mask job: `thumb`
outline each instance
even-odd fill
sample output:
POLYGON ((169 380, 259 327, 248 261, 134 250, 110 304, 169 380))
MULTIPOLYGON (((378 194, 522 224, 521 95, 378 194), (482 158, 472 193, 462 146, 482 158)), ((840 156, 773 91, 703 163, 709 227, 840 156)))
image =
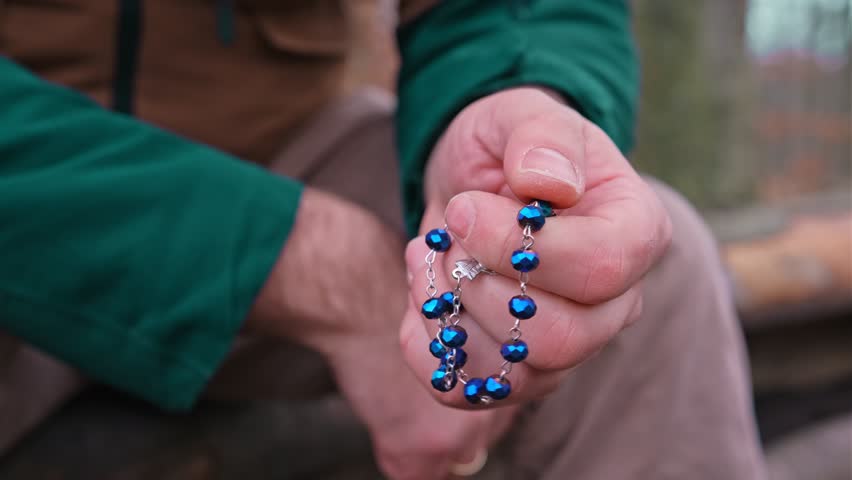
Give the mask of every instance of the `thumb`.
POLYGON ((554 101, 552 109, 542 114, 522 120, 510 130, 504 153, 504 173, 508 186, 520 200, 540 199, 550 201, 556 208, 567 208, 577 203, 584 192, 586 183, 585 166, 585 146, 584 121, 578 113, 554 101))

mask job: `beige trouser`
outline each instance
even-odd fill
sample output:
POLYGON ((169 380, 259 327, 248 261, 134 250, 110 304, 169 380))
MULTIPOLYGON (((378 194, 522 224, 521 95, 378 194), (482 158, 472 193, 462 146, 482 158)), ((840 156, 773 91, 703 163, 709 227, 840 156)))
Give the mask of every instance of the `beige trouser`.
MULTIPOLYGON (((752 410, 750 383, 742 336, 713 239, 695 211, 678 195, 657 181, 649 181, 668 209, 674 225, 673 245, 660 264, 646 276, 643 316, 595 357, 575 369, 555 394, 527 408, 496 448, 479 479, 627 479, 760 480, 766 477, 752 410)), ((320 114, 282 153, 275 169, 358 202, 376 212, 392 225, 401 225, 391 126, 392 101, 384 94, 369 90, 336 104, 320 114)), ((82 387, 84 380, 71 368, 8 337, 0 337, 0 450, 9 446, 82 387)), ((320 365, 301 370, 306 376, 283 384, 280 365, 291 365, 295 357, 291 349, 260 347, 245 339, 210 387, 219 397, 284 396, 298 389, 301 393, 325 390, 328 381, 320 365)))

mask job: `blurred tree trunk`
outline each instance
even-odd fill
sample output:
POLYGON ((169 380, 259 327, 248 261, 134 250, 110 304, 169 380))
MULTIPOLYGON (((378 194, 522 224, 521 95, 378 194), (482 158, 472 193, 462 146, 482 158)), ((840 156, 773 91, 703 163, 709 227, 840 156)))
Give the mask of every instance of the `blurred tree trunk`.
POLYGON ((636 35, 640 48, 643 75, 638 128, 638 143, 632 159, 638 168, 670 183, 701 207, 723 207, 735 205, 750 197, 753 189, 753 176, 748 159, 750 103, 749 89, 751 84, 745 52, 745 0, 694 0, 674 2, 663 0, 635 0, 634 5, 636 35))

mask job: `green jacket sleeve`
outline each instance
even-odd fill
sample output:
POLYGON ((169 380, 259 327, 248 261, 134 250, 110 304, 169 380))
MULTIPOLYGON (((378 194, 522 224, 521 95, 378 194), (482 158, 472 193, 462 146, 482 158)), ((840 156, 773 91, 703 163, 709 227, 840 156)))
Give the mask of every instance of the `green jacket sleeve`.
POLYGON ((226 354, 292 227, 302 187, 296 181, 276 176, 210 148, 180 138, 133 119, 107 111, 75 92, 44 82, 0 56, 0 258, 0 328, 81 369, 88 376, 144 398, 168 410, 189 408, 226 354))
POLYGON ((443 2, 399 30, 398 41, 403 63, 398 78, 399 102, 397 132, 405 210, 409 231, 414 234, 423 211, 422 182, 423 167, 434 143, 455 114, 475 99, 505 88, 520 85, 543 85, 563 93, 580 112, 607 132, 623 152, 632 147, 634 114, 638 85, 638 69, 626 0, 530 0, 518 1, 452 0, 443 2))

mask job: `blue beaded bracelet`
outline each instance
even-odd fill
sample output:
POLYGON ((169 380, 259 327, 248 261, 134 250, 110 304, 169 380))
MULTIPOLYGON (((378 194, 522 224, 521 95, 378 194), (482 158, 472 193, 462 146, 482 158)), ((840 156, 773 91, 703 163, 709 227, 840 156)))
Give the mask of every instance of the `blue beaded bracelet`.
POLYGON ((500 351, 503 361, 499 373, 486 378, 469 378, 462 368, 467 362, 467 353, 462 349, 468 338, 467 332, 459 324, 461 320, 461 289, 463 277, 472 280, 480 273, 493 273, 474 259, 458 260, 451 276, 457 281, 454 289, 439 295, 435 284, 436 276, 434 265, 438 252, 446 252, 452 247, 452 240, 445 228, 432 230, 426 234, 426 243, 430 250, 426 257, 428 286, 426 290, 429 297, 422 306, 421 312, 426 319, 438 320, 438 331, 429 346, 430 353, 441 361, 433 374, 430 382, 434 388, 442 392, 449 392, 460 382, 464 385, 463 392, 465 399, 472 404, 486 404, 507 398, 511 393, 511 384, 507 377, 513 365, 526 359, 529 353, 529 346, 521 339, 521 321, 531 319, 537 313, 537 306, 534 300, 526 294, 530 272, 536 269, 540 262, 538 254, 532 250, 535 240, 532 234, 544 226, 546 218, 554 215, 553 209, 547 202, 536 200, 521 208, 516 219, 523 232, 521 247, 512 253, 511 260, 512 267, 519 272, 520 294, 511 298, 508 303, 509 313, 515 321, 509 332, 509 339, 501 345, 500 351))

